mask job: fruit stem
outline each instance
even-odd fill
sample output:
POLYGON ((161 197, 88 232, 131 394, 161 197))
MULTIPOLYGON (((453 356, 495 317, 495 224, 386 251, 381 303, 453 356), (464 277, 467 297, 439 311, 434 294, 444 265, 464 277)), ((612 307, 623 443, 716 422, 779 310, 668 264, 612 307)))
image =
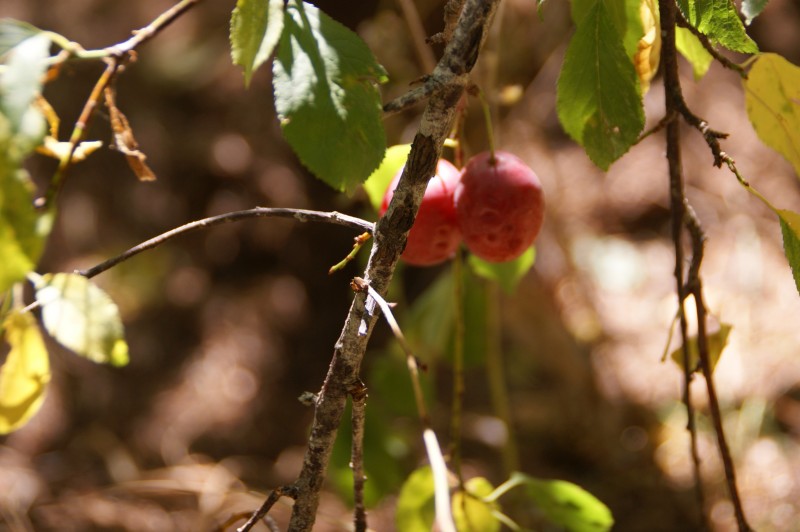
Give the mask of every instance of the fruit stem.
POLYGON ((490 106, 485 94, 480 88, 476 86, 475 90, 480 100, 484 116, 487 133, 487 141, 489 146, 490 158, 490 162, 493 166, 496 162, 495 153, 495 145, 492 121, 490 106))
POLYGON ((453 389, 451 427, 451 441, 450 446, 453 469, 457 477, 460 489, 464 490, 464 481, 461 464, 461 433, 463 402, 465 390, 464 377, 464 311, 463 290, 464 280, 462 251, 457 249, 453 262, 453 295, 455 308, 454 317, 454 342, 453 365, 453 389))

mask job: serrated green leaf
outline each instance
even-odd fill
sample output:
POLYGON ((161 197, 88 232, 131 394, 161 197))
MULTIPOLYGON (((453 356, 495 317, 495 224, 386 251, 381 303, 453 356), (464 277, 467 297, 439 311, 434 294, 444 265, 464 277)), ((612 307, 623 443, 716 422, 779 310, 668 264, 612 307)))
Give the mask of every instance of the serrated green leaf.
POLYGON ((76 274, 58 273, 35 276, 36 298, 42 308, 42 318, 45 328, 54 339, 77 354, 98 363, 109 363, 116 366, 122 366, 128 364, 128 348, 124 338, 124 332, 118 309, 107 293, 84 277, 76 274))
POLYGON ((411 149, 411 144, 403 144, 389 147, 386 151, 385 157, 378 168, 370 175, 363 185, 365 190, 374 209, 379 212, 386 191, 392 180, 397 173, 405 164, 411 149))
POLYGON ((774 149, 791 163, 797 176, 800 177, 800 68, 789 62, 778 54, 766 53, 758 56, 748 74, 748 78, 743 81, 745 92, 748 117, 762 142, 774 149))
POLYGON ((428 465, 413 471, 401 488, 397 503, 395 518, 397 529, 406 532, 430 532, 435 518, 434 495, 434 482, 432 470, 428 465))
POLYGON ((687 29, 680 27, 676 27, 676 46, 679 52, 688 60, 692 67, 695 80, 701 79, 707 72, 713 59, 710 53, 707 51, 698 38, 687 29))
POLYGON ((625 153, 636 140, 644 125, 644 116, 638 78, 632 62, 623 45, 623 38, 612 19, 604 2, 595 0, 578 25, 567 50, 558 83, 557 110, 560 121, 566 132, 584 148, 589 156, 600 168, 607 170, 611 163, 625 153))
MULTIPOLYGON (((636 53, 639 40, 644 34, 640 12, 641 0, 606 0, 602 3, 614 24, 617 34, 621 37, 623 45, 628 56, 632 57, 636 53)), ((586 16, 590 14, 595 7, 597 0, 572 0, 571 5, 571 12, 573 20, 576 26, 582 23, 586 16)))
POLYGON ((51 42, 48 36, 44 34, 38 34, 23 41, 14 48, 5 70, 0 78, 0 112, 6 116, 15 135, 40 140, 45 130, 45 121, 40 110, 31 107, 34 97, 41 91, 42 79, 47 66, 46 60, 49 55, 49 49, 51 42))
POLYGON ((749 26, 756 17, 763 11, 769 0, 742 0, 741 7, 742 14, 745 16, 745 24, 749 26))
POLYGON ((681 10, 688 22, 709 38, 712 43, 721 45, 731 50, 743 53, 758 53, 758 48, 755 42, 748 36, 736 10, 733 0, 677 0, 681 10))
POLYGON ((366 44, 354 33, 309 4, 290 0, 286 6, 284 30, 280 42, 277 57, 273 64, 273 82, 276 108, 285 137, 303 164, 320 179, 336 189, 351 192, 375 170, 383 159, 386 148, 385 134, 382 123, 382 109, 376 83, 386 81, 386 71, 377 62, 366 44))
POLYGON ((493 263, 485 261, 473 255, 469 255, 468 263, 474 273, 478 276, 498 283, 505 292, 510 295, 514 293, 519 282, 522 278, 532 267, 535 261, 535 248, 531 247, 516 259, 502 263, 493 263))
POLYGON ((543 480, 519 473, 514 473, 509 482, 515 485, 523 485, 526 494, 547 519, 554 524, 559 525, 572 532, 600 532, 610 530, 614 522, 613 516, 607 506, 587 491, 575 484, 562 480, 543 480))
POLYGON ((4 18, 0 20, 0 61, 11 50, 25 40, 43 31, 28 23, 8 18, 4 18))
MULTIPOLYGON (((732 325, 725 323, 721 323, 719 329, 714 333, 707 335, 710 370, 713 373, 724 349, 727 345, 729 334, 732 329, 732 325)), ((689 361, 691 371, 700 371, 699 363, 698 344, 696 335, 689 338, 689 361)), ((677 364, 679 368, 683 369, 683 351, 681 346, 671 353, 671 359, 677 364)))
POLYGON ((800 295, 800 214, 786 210, 775 210, 776 214, 778 214, 783 238, 783 243, 785 254, 790 265, 798 292, 800 295))
POLYGON ((453 495, 452 504, 453 516, 458 532, 495 532, 501 530, 501 524, 495 516, 494 512, 499 509, 498 503, 485 501, 482 499, 492 493, 493 487, 487 479, 480 477, 475 477, 465 482, 465 491, 458 491, 453 495))
POLYGON ((283 12, 284 5, 283 0, 269 0, 265 4, 264 0, 237 0, 237 4, 232 13, 230 33, 231 51, 233 63, 244 68, 245 86, 249 85, 253 72, 270 58, 280 38, 283 28, 284 21, 283 12))
POLYGON ((6 434, 23 426, 40 409, 45 397, 46 388, 51 376, 48 355, 38 327, 31 313, 11 313, 3 324, 7 341, 11 349, 0 371, 0 434, 6 434))

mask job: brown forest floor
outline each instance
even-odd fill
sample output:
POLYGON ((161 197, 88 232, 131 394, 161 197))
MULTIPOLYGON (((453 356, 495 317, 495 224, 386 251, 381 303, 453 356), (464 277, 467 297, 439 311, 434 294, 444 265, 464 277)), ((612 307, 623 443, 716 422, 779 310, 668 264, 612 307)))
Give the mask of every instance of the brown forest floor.
MULTIPOLYGON (((42 411, 27 427, 0 440, 0 530, 211 530, 261 502, 260 493, 292 480, 298 472, 311 413, 295 399, 305 390, 318 390, 351 297, 347 281, 359 271, 356 265, 333 277, 325 272, 350 250, 352 235, 340 229, 271 220, 231 224, 181 238, 97 278, 122 308, 132 355, 131 365, 121 370, 93 365, 53 346, 53 382, 42 411)), ((610 505, 621 531, 698 530, 679 368, 660 359, 676 309, 663 136, 653 134, 603 175, 562 131, 555 116, 555 85, 569 32, 567 3, 548 5, 540 21, 531 1, 507 0, 502 24, 482 59, 475 79, 484 86, 524 86, 518 101, 498 109, 498 144, 529 162, 543 181, 549 208, 534 267, 514 296, 498 296, 506 369, 523 472, 576 481, 610 505)), ((40 270, 65 271, 90 266, 154 235, 197 218, 260 205, 368 213, 365 200, 337 195, 305 173, 281 138, 272 110, 269 73, 260 71, 247 91, 227 52, 227 18, 234 2, 205 2, 140 51, 140 59, 118 80, 119 102, 160 180, 152 184, 137 183, 118 153, 102 151, 74 168, 61 199, 60 219, 40 270)), ((714 168, 707 148, 695 132, 684 129, 684 156, 688 194, 709 237, 703 273, 708 304, 717 319, 735 326, 715 376, 747 516, 759 531, 800 531, 800 300, 782 251, 780 229, 774 216, 740 187, 730 173, 714 168)), ((732 134, 723 146, 754 185, 780 207, 800 211, 800 185, 789 164, 760 143, 747 119, 738 76, 715 65, 704 80, 695 83, 686 67, 683 87, 689 105, 715 128, 732 134)), ((140 2, 0 0, 0 15, 23 19, 68 36, 90 49, 120 41, 170 5, 169 1, 140 2)), ((364 36, 393 77, 385 98, 396 95, 421 74, 397 7, 388 0, 346 8, 331 1, 317 4, 364 36)), ((497 427, 480 368, 467 373, 466 471, 501 483, 504 477, 497 427)), ((698 378, 692 388, 700 413, 700 444, 708 513, 715 530, 731 530, 735 525, 707 413, 703 380, 698 378)), ((773 0, 751 30, 762 47, 800 64, 800 8, 787 0, 773 0)), ((46 94, 66 125, 74 121, 99 69, 95 64, 68 67, 46 94)), ((347 530, 348 508, 331 485, 322 502, 318 530, 347 530)), ((414 419, 406 416, 391 426, 406 447, 409 468, 420 459, 414 419)), ((407 270, 399 278, 411 300, 442 271, 407 270)), ((417 125, 415 114, 388 119, 387 132, 393 142, 406 141, 417 125)), ((371 511, 373 529, 393 530, 393 497, 387 497, 371 511)), ((473 105, 468 121, 468 145, 479 152, 486 145, 480 113, 473 105)), ((664 93, 658 78, 644 100, 650 124, 661 118, 664 93)), ((437 422, 446 434, 448 375, 442 362, 437 422)), ((37 158, 30 167, 38 182, 47 182, 54 164, 37 158)), ((377 331, 374 359, 392 344, 386 330, 377 331)), ((422 12, 431 34, 440 27, 437 9, 422 12)), ((90 130, 94 139, 110 137, 102 118, 90 130)), ((392 392, 366 382, 376 403, 392 392)), ((279 504, 273 515, 283 524, 290 508, 279 504)), ((408 382, 401 371, 380 385, 408 382)))

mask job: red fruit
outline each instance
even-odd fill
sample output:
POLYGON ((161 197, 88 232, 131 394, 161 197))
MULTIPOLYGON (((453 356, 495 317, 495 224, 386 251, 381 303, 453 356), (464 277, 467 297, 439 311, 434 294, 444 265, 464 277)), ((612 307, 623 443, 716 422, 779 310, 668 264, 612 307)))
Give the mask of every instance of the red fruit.
POLYGON ((477 155, 469 160, 462 173, 461 179, 454 196, 458 218, 465 244, 474 255, 491 262, 505 262, 517 257, 530 247, 540 231, 544 214, 544 199, 540 181, 534 172, 517 157, 506 152, 497 151, 493 161, 489 152, 477 155))
MULTIPOLYGON (((437 173, 429 181, 415 221, 408 235, 407 244, 401 258, 410 265, 428 266, 440 263, 452 257, 462 241, 453 200, 453 193, 460 177, 460 171, 448 161, 441 159, 437 165, 437 173)), ((386 211, 402 172, 402 168, 395 177, 385 193, 380 212, 382 216, 386 211)))

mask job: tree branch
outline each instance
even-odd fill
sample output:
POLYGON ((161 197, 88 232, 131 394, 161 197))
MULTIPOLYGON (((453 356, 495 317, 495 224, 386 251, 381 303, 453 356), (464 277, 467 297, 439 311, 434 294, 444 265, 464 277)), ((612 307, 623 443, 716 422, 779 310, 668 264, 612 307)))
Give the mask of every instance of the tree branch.
POLYGON ((743 67, 733 62, 729 59, 718 52, 711 43, 706 35, 702 33, 685 18, 680 10, 676 10, 676 20, 677 26, 687 29, 697 38, 708 53, 724 67, 737 72, 744 80, 748 77, 743 67))
POLYGON ((131 248, 120 255, 107 260, 91 268, 83 270, 75 270, 75 273, 89 278, 93 277, 142 252, 160 245, 175 237, 200 229, 231 222, 250 218, 265 217, 292 218, 302 222, 312 221, 330 223, 372 233, 375 224, 364 220, 336 212, 325 212, 286 208, 268 208, 258 207, 250 210, 236 211, 191 222, 171 230, 131 248))
MULTIPOLYGON (((684 309, 684 302, 686 298, 686 288, 684 282, 684 256, 682 236, 685 207, 685 196, 682 169, 680 145, 680 122, 669 118, 666 122, 666 137, 673 241, 675 253, 675 264, 674 273, 678 298, 678 308, 680 331, 683 342, 682 351, 684 378, 682 398, 687 412, 687 429, 690 434, 690 454, 692 458, 696 497, 700 510, 700 522, 708 529, 705 514, 705 498, 700 471, 700 462, 697 445, 697 436, 694 411, 691 399, 691 388, 692 372, 690 366, 688 325, 684 309)), ((686 107, 683 100, 678 72, 677 53, 675 42, 675 23, 677 7, 673 0, 659 0, 659 6, 662 34, 661 63, 664 69, 664 78, 666 117, 675 117, 686 107)))
MULTIPOLYGON (((404 171, 387 212, 376 225, 372 250, 364 278, 378 293, 385 294, 430 178, 434 175, 443 144, 452 127, 456 105, 464 90, 499 0, 467 0, 453 36, 432 76, 443 82, 430 97, 404 171)), ((311 530, 319 502, 319 498, 334 441, 349 391, 357 380, 369 337, 376 320, 375 300, 368 301, 365 293, 356 293, 339 339, 335 345, 332 361, 316 402, 315 415, 301 472, 295 484, 298 494, 293 510, 289 528, 292 532, 311 530)))

